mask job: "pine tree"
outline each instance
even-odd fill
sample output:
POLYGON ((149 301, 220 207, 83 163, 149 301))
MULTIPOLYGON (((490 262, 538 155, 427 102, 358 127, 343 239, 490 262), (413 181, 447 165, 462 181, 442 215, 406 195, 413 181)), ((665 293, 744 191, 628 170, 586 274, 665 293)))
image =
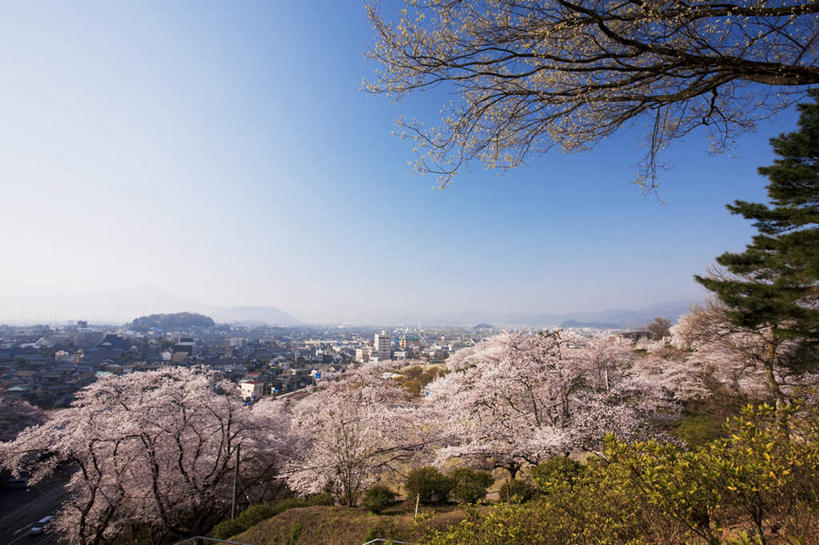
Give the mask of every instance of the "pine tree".
MULTIPOLYGON (((819 90, 811 90, 814 103, 800 104, 799 130, 771 139, 771 145, 778 156, 773 165, 759 168, 759 172, 770 180, 767 187, 770 204, 736 201, 727 209, 752 221, 759 232, 742 253, 724 253, 715 260, 726 272, 705 277, 695 276, 696 280, 717 295, 727 308, 727 317, 735 326, 752 330, 768 328, 773 332, 772 343, 798 339, 804 350, 811 353, 819 340, 819 90)), ((792 359, 789 364, 805 363, 805 358, 792 359)), ((808 363, 815 367, 819 363, 811 356, 808 363)))

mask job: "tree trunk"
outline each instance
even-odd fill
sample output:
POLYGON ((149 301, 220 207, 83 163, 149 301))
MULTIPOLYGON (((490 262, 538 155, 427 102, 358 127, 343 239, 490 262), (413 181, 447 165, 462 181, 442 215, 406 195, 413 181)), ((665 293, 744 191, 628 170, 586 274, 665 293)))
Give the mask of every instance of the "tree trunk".
POLYGON ((776 357, 776 350, 779 343, 775 340, 771 340, 768 345, 767 360, 764 365, 769 391, 775 401, 777 422, 781 431, 786 441, 789 435, 789 427, 787 411, 786 410, 789 405, 785 396, 781 389, 774 372, 776 357))

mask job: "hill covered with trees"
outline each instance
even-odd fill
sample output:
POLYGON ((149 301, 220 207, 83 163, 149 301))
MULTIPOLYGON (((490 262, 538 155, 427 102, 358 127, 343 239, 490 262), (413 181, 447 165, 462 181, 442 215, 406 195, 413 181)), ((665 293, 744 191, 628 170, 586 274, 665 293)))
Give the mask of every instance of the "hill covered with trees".
POLYGON ((164 314, 154 314, 137 318, 133 320, 130 325, 135 330, 147 330, 153 328, 162 329, 196 327, 211 327, 215 325, 214 319, 201 314, 185 312, 180 313, 164 314))

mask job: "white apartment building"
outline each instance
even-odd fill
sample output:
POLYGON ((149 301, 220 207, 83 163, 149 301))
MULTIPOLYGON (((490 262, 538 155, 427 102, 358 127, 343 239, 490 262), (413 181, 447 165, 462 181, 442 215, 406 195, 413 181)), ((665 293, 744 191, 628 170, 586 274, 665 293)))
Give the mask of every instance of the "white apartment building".
POLYGON ((370 350, 365 348, 357 348, 355 351, 355 361, 362 363, 369 362, 370 350))
POLYGON ((374 334, 374 345, 372 355, 372 357, 377 359, 379 361, 385 361, 391 359, 392 342, 391 337, 387 335, 386 331, 382 331, 381 334, 374 334))
POLYGON ((264 390, 264 383, 259 381, 246 381, 244 380, 239 382, 239 386, 244 399, 259 399, 263 396, 264 390))

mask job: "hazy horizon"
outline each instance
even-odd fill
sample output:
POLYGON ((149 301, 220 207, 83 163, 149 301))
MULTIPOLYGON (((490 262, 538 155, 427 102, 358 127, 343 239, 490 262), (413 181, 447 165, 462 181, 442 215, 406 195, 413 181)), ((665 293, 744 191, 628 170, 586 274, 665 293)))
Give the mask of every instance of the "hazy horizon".
POLYGON ((703 130, 677 143, 665 158, 675 165, 663 178, 658 200, 628 183, 643 152, 640 126, 583 155, 548 154, 502 176, 474 164, 445 191, 434 190, 435 179, 414 175, 406 163, 414 157, 411 144, 389 135, 399 114, 435 117, 447 94, 434 90, 397 104, 359 90, 376 68, 362 56, 372 35, 362 3, 299 2, 275 6, 265 3, 5 4, 0 22, 0 118, 0 192, 4 206, 0 221, 5 266, 0 271, 0 316, 66 315, 82 294, 150 284, 181 299, 219 307, 274 306, 307 323, 377 323, 390 316, 441 315, 447 313, 560 313, 616 308, 639 309, 659 302, 703 299, 704 291, 693 281, 721 252, 744 248, 754 229, 723 206, 736 199, 763 201, 765 181, 755 170, 773 160, 767 138, 795 127, 792 108, 739 140, 734 155, 709 156, 703 130))
POLYGON ((63 324, 84 320, 94 324, 123 324, 143 315, 184 312, 195 312, 213 317, 217 323, 246 322, 262 322, 290 325, 346 324, 355 325, 398 325, 422 322, 427 325, 462 325, 490 321, 500 322, 505 325, 515 322, 515 316, 523 320, 536 315, 552 315, 556 316, 594 314, 609 311, 638 311, 647 308, 678 308, 696 302, 692 300, 658 301, 646 307, 602 307, 578 308, 559 311, 546 308, 523 311, 504 309, 490 311, 465 308, 451 308, 444 312, 421 312, 411 313, 399 310, 358 319, 343 316, 329 320, 307 320, 276 305, 238 305, 218 306, 205 301, 191 300, 149 284, 134 287, 69 295, 40 294, 34 299, 8 297, 0 302, 0 325, 63 324), (270 316, 281 310, 282 316, 278 321, 270 316))

